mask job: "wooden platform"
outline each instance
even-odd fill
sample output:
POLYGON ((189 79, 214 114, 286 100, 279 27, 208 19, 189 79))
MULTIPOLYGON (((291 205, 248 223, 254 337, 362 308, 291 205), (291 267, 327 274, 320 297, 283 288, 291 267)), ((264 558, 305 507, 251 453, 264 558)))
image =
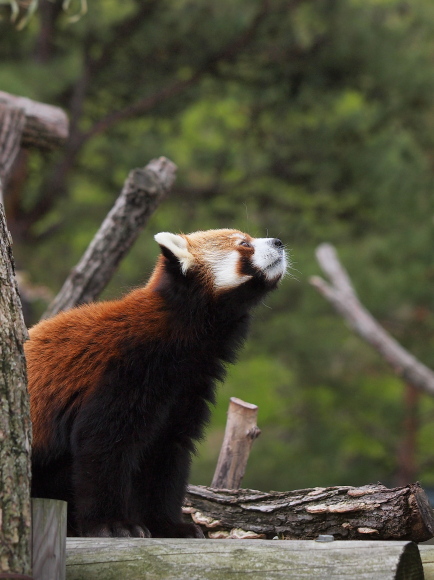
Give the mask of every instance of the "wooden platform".
POLYGON ((253 580, 296 579, 343 580, 347 579, 374 580, 399 579, 404 580, 434 580, 434 546, 421 546, 421 550, 413 542, 351 541, 336 541, 321 543, 316 541, 252 540, 197 540, 175 539, 99 539, 71 538, 67 540, 66 559, 66 580, 140 580, 226 580, 245 579, 253 580), (422 565, 423 559, 425 568, 425 577, 422 565))

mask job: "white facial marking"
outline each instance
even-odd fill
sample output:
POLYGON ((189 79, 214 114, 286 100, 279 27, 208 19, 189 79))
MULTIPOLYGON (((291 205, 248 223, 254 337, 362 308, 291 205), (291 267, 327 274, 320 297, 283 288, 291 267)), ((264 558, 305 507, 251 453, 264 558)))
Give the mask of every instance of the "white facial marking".
POLYGON ((228 288, 235 288, 248 280, 253 276, 238 274, 239 254, 236 250, 229 252, 220 252, 219 254, 211 253, 206 257, 212 269, 214 277, 214 286, 219 289, 228 288))
POLYGON ((273 238, 257 238, 252 241, 252 244, 255 250, 252 260, 253 264, 261 270, 267 279, 271 280, 282 277, 286 273, 287 263, 286 255, 282 247, 275 247, 273 238))

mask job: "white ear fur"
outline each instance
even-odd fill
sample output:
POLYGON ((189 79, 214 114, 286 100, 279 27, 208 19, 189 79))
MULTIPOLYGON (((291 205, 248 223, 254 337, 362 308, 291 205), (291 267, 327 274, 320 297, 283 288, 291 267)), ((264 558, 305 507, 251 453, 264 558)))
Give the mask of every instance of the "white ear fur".
POLYGON ((170 233, 171 232, 160 232, 154 236, 155 241, 161 246, 163 246, 169 250, 173 254, 177 257, 181 264, 182 272, 185 274, 194 260, 193 256, 188 250, 188 245, 186 240, 182 236, 170 233))

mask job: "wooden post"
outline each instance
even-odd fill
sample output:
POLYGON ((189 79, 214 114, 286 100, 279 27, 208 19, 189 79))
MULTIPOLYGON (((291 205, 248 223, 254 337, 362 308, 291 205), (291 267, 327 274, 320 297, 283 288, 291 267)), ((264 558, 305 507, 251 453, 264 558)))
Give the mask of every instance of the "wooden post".
POLYGON ((260 430, 256 425, 258 407, 234 397, 231 397, 228 411, 228 415, 224 438, 215 472, 211 486, 215 488, 239 489, 246 467, 248 459, 253 442, 260 434, 260 430))
POLYGON ((32 499, 32 532, 33 554, 33 580, 65 580, 66 570, 66 552, 67 506, 66 502, 57 500, 45 499, 32 499))

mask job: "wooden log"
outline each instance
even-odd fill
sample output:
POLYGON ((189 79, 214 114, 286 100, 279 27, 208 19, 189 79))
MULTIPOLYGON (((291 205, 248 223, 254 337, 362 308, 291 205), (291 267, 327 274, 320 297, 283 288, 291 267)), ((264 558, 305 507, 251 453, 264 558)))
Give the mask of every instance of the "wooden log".
POLYGON ((30 464, 31 430, 25 361, 23 344, 27 337, 14 272, 14 265, 11 247, 12 241, 7 229, 2 205, 0 203, 0 574, 29 574, 31 569, 30 538, 31 534, 30 493, 30 464))
POLYGON ((33 556, 33 580, 65 580, 66 568, 66 540, 67 518, 67 502, 56 500, 36 498, 32 500, 32 534, 33 556))
POLYGON ((417 546, 410 542, 345 542, 337 541, 324 543, 313 541, 252 541, 246 540, 242 542, 175 539, 110 539, 70 538, 67 542, 67 580, 138 580, 144 578, 155 580, 233 580, 237 579, 264 580, 290 579, 297 580, 341 580, 345 578, 355 578, 362 580, 423 579, 422 563, 417 546))
POLYGON ((360 487, 343 486, 324 488, 315 488, 285 492, 265 492, 243 489, 237 491, 216 489, 202 486, 189 486, 182 511, 202 528, 206 536, 213 538, 248 538, 313 539, 320 534, 334 535, 335 539, 412 540, 417 542, 426 541, 434 536, 434 513, 422 488, 418 483, 392 489, 379 484, 360 487))
POLYGON ((243 401, 235 397, 231 397, 228 411, 227 420, 224 438, 211 486, 216 488, 239 489, 246 467, 251 448, 254 440, 259 436, 261 432, 256 423, 258 408, 257 406, 243 401))
POLYGON ((59 293, 47 309, 42 318, 48 318, 63 310, 71 308, 77 305, 94 301, 110 280, 118 264, 128 251, 144 226, 161 201, 165 198, 175 179, 176 165, 164 157, 152 161, 144 168, 131 171, 118 198, 78 264, 71 272, 59 293))
POLYGON ((68 136, 69 130, 69 123, 66 113, 60 108, 31 100, 27 98, 0 91, 0 105, 12 108, 17 108, 23 110, 25 115, 25 120, 22 137, 22 145, 27 147, 32 146, 49 150, 54 149, 64 144, 68 136))

